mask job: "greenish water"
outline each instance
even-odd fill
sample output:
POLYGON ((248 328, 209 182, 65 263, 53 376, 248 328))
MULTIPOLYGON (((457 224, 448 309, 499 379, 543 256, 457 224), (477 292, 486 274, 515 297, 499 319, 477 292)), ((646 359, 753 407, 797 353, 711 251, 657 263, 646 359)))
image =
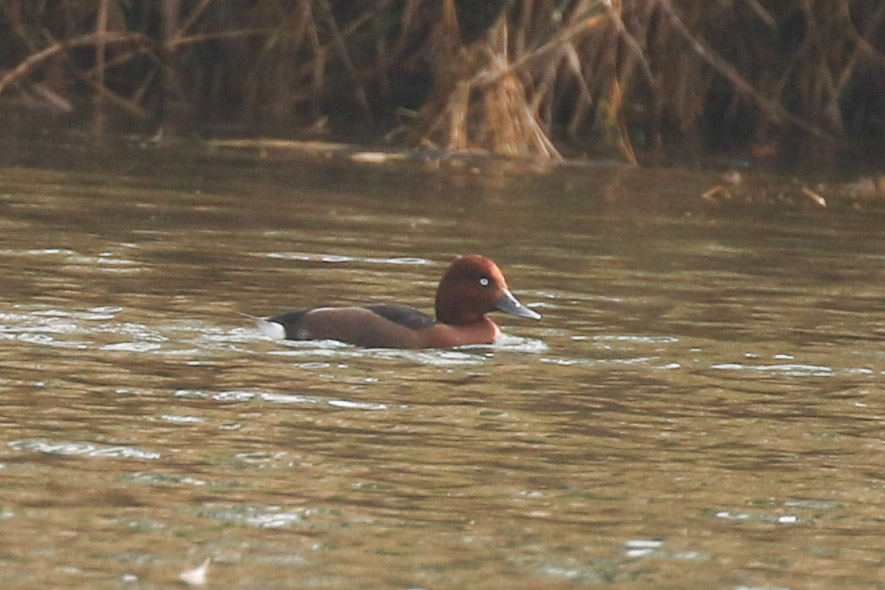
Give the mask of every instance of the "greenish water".
POLYGON ((885 244, 882 209, 834 197, 825 210, 803 202, 720 206, 699 197, 718 179, 711 173, 596 166, 535 175, 503 163, 410 161, 375 164, 311 155, 289 158, 123 142, 102 147, 34 138, 6 144, 0 176, 0 408, 0 573, 4 588, 164 588, 208 557, 210 588, 871 588, 883 586, 885 489, 883 299, 885 244), (505 335, 497 345, 449 351, 369 351, 326 343, 281 344, 264 338, 235 312, 270 314, 309 305, 397 300, 431 311, 435 283, 453 256, 480 252, 500 262, 517 296, 545 316, 539 323, 499 316, 505 335))

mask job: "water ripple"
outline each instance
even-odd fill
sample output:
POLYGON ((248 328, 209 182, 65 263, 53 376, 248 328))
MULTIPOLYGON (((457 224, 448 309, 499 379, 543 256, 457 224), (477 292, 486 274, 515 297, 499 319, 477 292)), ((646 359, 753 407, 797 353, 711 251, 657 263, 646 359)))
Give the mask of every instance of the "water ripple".
POLYGON ((269 258, 330 263, 360 262, 364 263, 373 264, 414 265, 429 265, 434 263, 426 259, 415 257, 392 257, 388 258, 378 257, 364 257, 333 254, 310 253, 296 252, 270 252, 263 255, 269 258))
POLYGON ((820 365, 788 364, 756 365, 752 365, 740 363, 723 363, 710 366, 710 368, 716 370, 731 370, 750 371, 762 373, 766 373, 781 374, 791 376, 831 376, 835 373, 832 368, 820 365))
POLYGON ((91 457, 114 458, 155 459, 161 458, 160 453, 129 446, 107 446, 88 443, 66 442, 53 442, 45 440, 25 440, 11 441, 7 444, 10 448, 21 451, 32 451, 49 454, 70 456, 75 455, 83 455, 91 457))
POLYGON ((281 507, 273 506, 260 508, 244 506, 239 506, 234 508, 222 509, 208 509, 198 512, 199 516, 212 519, 245 524, 262 528, 278 528, 293 524, 304 522, 304 514, 290 511, 284 511, 281 507))

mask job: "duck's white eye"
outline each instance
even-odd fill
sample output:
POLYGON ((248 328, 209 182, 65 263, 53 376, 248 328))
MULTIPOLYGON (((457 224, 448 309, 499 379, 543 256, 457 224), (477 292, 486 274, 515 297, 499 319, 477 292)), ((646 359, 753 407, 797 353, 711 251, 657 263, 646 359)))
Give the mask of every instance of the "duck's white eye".
POLYGON ((489 284, 489 279, 485 277, 481 277, 479 281, 479 283, 483 286, 488 286, 489 284))

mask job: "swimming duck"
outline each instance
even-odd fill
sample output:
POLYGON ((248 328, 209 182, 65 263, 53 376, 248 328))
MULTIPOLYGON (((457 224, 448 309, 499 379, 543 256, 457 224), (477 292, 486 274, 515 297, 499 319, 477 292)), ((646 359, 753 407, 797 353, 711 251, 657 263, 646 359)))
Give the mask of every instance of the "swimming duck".
POLYGON ((277 339, 302 340, 334 340, 369 348, 398 348, 402 349, 447 348, 471 344, 490 344, 500 336, 500 328, 484 314, 497 311, 524 318, 541 319, 540 314, 522 305, 510 291, 503 273, 493 261, 480 255, 473 254, 459 257, 448 267, 437 288, 435 303, 435 318, 405 304, 374 304, 356 307, 319 307, 295 311, 268 318, 251 317, 265 335, 277 339))

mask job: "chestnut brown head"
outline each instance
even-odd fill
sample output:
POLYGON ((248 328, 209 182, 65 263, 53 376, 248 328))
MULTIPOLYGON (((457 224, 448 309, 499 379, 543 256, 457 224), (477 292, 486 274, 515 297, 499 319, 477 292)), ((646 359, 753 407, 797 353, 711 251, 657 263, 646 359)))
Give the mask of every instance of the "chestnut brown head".
POLYGON ((524 306, 512 295, 502 272, 494 262, 480 255, 461 256, 450 265, 440 282, 436 296, 436 317, 438 321, 452 325, 465 325, 480 321, 485 314, 496 310, 520 317, 540 319, 539 314, 524 306))

